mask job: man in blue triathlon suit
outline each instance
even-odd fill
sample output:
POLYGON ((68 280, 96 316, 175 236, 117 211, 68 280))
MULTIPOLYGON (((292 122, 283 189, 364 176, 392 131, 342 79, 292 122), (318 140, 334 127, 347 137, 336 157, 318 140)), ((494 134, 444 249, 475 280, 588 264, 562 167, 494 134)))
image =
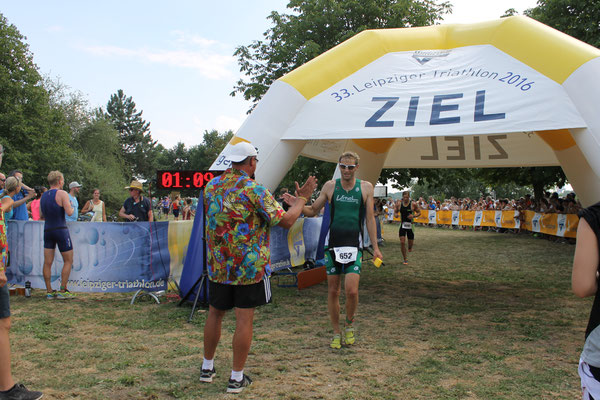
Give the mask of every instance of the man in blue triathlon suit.
POLYGON ((325 254, 328 285, 328 310, 334 333, 330 347, 334 349, 341 349, 341 331, 339 321, 340 310, 341 274, 345 275, 344 279, 346 304, 345 344, 350 345, 355 344, 355 334, 353 323, 358 304, 358 290, 361 268, 363 239, 362 241, 363 226, 366 218, 367 229, 373 249, 373 257, 383 259, 377 243, 376 226, 374 215, 374 206, 373 185, 369 182, 355 178, 355 174, 359 167, 359 156, 352 152, 344 152, 339 159, 341 178, 329 181, 325 183, 318 198, 309 206, 303 207, 303 213, 307 216, 316 216, 326 203, 330 203, 331 217, 329 231, 325 246, 326 250, 325 254))
POLYGON ((58 171, 51 171, 48 176, 48 181, 50 185, 50 189, 43 194, 40 201, 40 210, 45 219, 44 226, 44 259, 43 274, 47 290, 47 299, 69 299, 75 296, 67 290, 67 286, 73 262, 73 247, 66 223, 65 214, 70 215, 74 214, 74 209, 70 201, 68 193, 62 189, 64 185, 64 177, 62 173, 58 171), (62 269, 60 291, 53 291, 51 285, 51 271, 55 253, 56 245, 58 247, 63 259, 64 264, 62 269))

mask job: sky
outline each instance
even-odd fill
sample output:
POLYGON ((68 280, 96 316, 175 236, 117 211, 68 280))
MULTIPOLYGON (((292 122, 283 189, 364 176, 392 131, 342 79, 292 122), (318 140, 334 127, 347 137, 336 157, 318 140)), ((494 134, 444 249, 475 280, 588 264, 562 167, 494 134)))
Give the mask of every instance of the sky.
MULTIPOLYGON (((216 129, 221 132, 231 129, 235 132, 243 122, 251 105, 240 96, 229 96, 236 82, 243 77, 233 53, 237 47, 263 38, 262 34, 272 25, 267 18, 271 11, 286 12, 287 0, 233 0, 216 2, 203 0, 180 0, 176 2, 128 0, 93 2, 74 0, 51 1, 43 0, 7 1, 0 5, 0 12, 24 35, 40 71, 83 95, 92 107, 105 107, 111 95, 122 89, 127 96, 131 96, 144 119, 150 123, 152 137, 168 149, 182 141, 188 147, 201 143, 204 131, 216 129)), ((521 12, 536 5, 536 0, 449 0, 453 7, 453 13, 444 17, 443 23, 472 23, 499 18, 509 7, 521 12)))

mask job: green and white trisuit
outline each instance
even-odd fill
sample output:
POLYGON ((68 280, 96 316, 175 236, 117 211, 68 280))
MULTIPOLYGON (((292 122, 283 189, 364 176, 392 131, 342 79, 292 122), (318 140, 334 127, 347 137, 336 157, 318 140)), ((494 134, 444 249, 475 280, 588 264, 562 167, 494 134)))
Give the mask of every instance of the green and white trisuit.
POLYGON ((325 241, 325 253, 326 271, 328 275, 339 275, 343 273, 355 273, 360 274, 362 258, 362 232, 365 216, 365 206, 362 195, 361 182, 358 178, 353 188, 348 191, 343 189, 340 179, 336 179, 335 186, 330 205, 330 225, 328 234, 325 241))

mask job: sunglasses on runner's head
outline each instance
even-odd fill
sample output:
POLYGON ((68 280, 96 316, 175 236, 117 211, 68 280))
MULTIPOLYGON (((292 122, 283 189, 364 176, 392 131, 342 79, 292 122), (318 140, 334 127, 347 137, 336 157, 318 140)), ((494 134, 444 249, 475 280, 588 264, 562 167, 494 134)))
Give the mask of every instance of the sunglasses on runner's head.
POLYGON ((340 168, 343 169, 347 169, 351 171, 355 169, 356 167, 356 165, 351 165, 339 164, 340 168))

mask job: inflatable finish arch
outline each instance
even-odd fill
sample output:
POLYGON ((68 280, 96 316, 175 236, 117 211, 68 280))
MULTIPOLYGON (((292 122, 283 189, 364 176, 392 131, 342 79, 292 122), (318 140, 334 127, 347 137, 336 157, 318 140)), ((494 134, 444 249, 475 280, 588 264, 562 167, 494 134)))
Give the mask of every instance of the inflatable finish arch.
POLYGON ((299 154, 336 163, 342 151, 355 150, 361 157, 360 177, 375 183, 382 168, 499 167, 560 165, 585 206, 600 200, 600 78, 600 50, 526 17, 517 16, 483 23, 364 31, 281 78, 274 83, 211 168, 217 170, 226 168, 225 156, 230 146, 245 139, 258 147, 260 156, 256 178, 273 191, 299 154))

